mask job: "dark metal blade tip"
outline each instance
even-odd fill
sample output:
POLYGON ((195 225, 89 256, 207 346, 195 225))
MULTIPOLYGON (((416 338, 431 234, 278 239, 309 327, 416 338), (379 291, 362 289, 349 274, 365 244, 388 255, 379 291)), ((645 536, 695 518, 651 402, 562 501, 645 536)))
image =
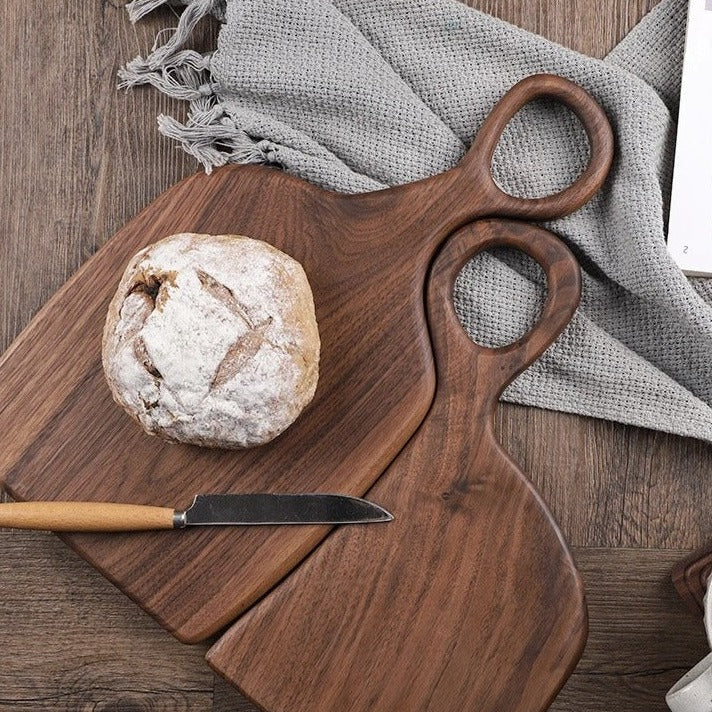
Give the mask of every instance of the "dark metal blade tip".
POLYGON ((377 504, 364 498, 348 495, 333 495, 325 494, 324 497, 329 497, 340 501, 341 505, 345 510, 349 510, 354 518, 349 522, 347 511, 343 511, 344 520, 343 523, 358 523, 363 522, 376 523, 392 521, 394 517, 389 511, 377 504))
POLYGON ((386 522, 394 520, 393 514, 381 506, 371 501, 361 498, 352 497, 352 499, 359 502, 363 506, 369 510, 369 521, 378 522, 386 522))

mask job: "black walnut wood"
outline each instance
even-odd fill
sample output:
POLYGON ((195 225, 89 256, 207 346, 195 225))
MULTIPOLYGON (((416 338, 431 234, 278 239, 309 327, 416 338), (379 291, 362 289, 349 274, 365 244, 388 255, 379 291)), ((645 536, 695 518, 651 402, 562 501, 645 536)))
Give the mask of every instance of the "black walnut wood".
MULTIPOLYGON (((169 8, 160 9, 132 27, 120 2, 11 0, 0 4, 0 111, 3 128, 0 138, 0 350, 4 350, 46 300, 115 231, 166 188, 195 171, 194 160, 155 131, 156 113, 185 117, 186 105, 149 88, 128 93, 114 91, 115 71, 126 59, 149 48, 157 32, 176 21, 169 8)), ((551 707, 552 712, 666 712, 665 691, 709 650, 702 625, 682 605, 669 578, 674 563, 705 543, 712 532, 712 509, 698 505, 712 496, 712 447, 703 442, 591 418, 501 403, 494 424, 503 444, 533 480, 558 520, 584 579, 589 607, 589 639, 582 659, 551 707)), ((0 687, 0 711, 75 712, 80 709, 218 712, 256 711, 224 680, 213 682, 202 657, 203 645, 183 649, 100 575, 47 533, 5 531, 0 532, 0 687)), ((604 0, 596 4, 572 0, 466 0, 468 4, 583 53, 602 58, 658 0, 604 0)), ((202 52, 214 48, 218 23, 199 25, 193 44, 202 52)))
MULTIPOLYGON (((187 503, 199 491, 333 491, 361 495, 374 483, 421 422, 433 398, 434 370, 423 310, 423 280, 434 251, 447 235, 475 217, 495 215, 543 220, 568 213, 583 205, 605 180, 613 154, 612 132, 603 111, 585 91, 561 77, 537 74, 516 84, 494 108, 460 165, 439 176, 375 193, 345 195, 328 192, 274 169, 251 166, 226 167, 209 176, 198 174, 169 189, 118 233, 49 301, 3 357, 0 367, 0 429, 9 436, 0 456, 0 474, 13 497, 23 500, 89 500, 161 505, 187 503), (112 402, 100 368, 100 338, 106 310, 124 266, 136 250, 176 232, 237 233, 268 241, 302 263, 312 286, 322 342, 320 381, 314 401, 290 429, 267 446, 240 452, 211 451, 164 443, 144 434, 112 402), (580 118, 590 141, 590 163, 578 180, 558 194, 525 200, 505 195, 491 179, 491 158, 506 122, 526 103, 544 95, 567 104, 580 118)), ((328 527, 312 527, 187 532, 108 536, 65 534, 65 540, 184 642, 202 640, 235 618, 288 572, 326 535, 328 527)))
POLYGON ((298 569, 236 622, 207 654, 212 665, 266 712, 390 712, 397 709, 424 712, 536 712, 546 709, 578 661, 586 638, 587 617, 581 580, 557 526, 535 489, 493 436, 493 415, 502 389, 549 346, 571 318, 580 297, 580 270, 574 257, 559 239, 542 229, 515 222, 483 221, 467 226, 448 239, 433 266, 428 292, 428 316, 437 367, 437 388, 431 411, 406 447, 368 494, 394 513, 394 522, 374 527, 339 527, 298 569), (471 343, 458 320, 451 299, 456 276, 471 255, 496 245, 523 249, 540 263, 547 274, 548 298, 538 324, 518 341, 496 350, 471 343))

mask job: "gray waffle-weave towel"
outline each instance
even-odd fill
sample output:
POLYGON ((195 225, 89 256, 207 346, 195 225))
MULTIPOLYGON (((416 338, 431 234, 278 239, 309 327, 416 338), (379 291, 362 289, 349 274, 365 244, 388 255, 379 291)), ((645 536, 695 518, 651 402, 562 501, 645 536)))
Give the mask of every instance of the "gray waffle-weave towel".
MULTIPOLYGON (((603 190, 579 212, 546 225, 572 247, 584 270, 584 294, 578 314, 553 347, 506 390, 504 400, 603 418, 712 441, 712 281, 685 278, 665 251, 666 206, 670 188, 686 16, 684 0, 664 0, 603 60, 590 58, 451 0, 186 0, 176 31, 145 58, 137 57, 120 72, 123 86, 146 83, 190 102, 186 122, 159 116, 159 130, 178 141, 208 169, 229 162, 266 162, 331 189, 350 192, 375 190, 443 172, 459 161, 489 111, 506 90, 523 77, 540 71, 563 75, 584 87, 603 105, 614 127, 618 147, 612 172, 603 190), (191 29, 208 12, 223 22, 215 52, 203 56, 188 48, 191 29)), ((544 101, 523 110, 510 125, 496 153, 494 167, 499 184, 514 194, 532 196, 553 192, 572 181, 588 158, 585 134, 568 110, 544 101)), ((456 305, 471 336, 482 343, 500 344, 523 332, 542 293, 541 276, 519 259, 485 256, 472 261, 457 280, 456 305)), ((165 0, 135 0, 128 8, 134 21, 165 0)))

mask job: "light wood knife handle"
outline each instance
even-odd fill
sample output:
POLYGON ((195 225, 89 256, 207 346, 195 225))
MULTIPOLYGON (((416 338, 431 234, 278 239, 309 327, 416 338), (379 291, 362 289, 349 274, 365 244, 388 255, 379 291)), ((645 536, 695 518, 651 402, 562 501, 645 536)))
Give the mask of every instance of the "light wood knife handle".
POLYGON ((0 503, 0 527, 40 530, 86 532, 138 531, 174 528, 174 509, 154 506, 108 503, 64 501, 45 501, 41 502, 22 502, 0 503))

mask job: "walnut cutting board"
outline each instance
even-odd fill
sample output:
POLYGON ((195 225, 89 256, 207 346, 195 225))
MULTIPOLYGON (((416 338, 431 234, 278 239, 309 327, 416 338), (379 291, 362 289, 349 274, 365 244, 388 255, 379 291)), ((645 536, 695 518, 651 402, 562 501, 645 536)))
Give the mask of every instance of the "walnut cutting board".
POLYGON ((339 528, 294 572, 240 618, 207 654, 212 666, 267 712, 393 712, 539 712, 547 708, 579 659, 586 638, 587 617, 581 580, 553 519, 529 481, 494 440, 492 424, 498 397, 505 386, 549 345, 568 322, 580 298, 580 271, 575 259, 559 239, 541 229, 515 222, 479 221, 451 236, 438 256, 429 280, 428 313, 437 367, 437 390, 431 411, 409 442, 368 494, 393 512, 395 519, 386 525, 339 528), (486 349, 468 341, 450 302, 455 278, 468 257, 481 249, 502 245, 524 249, 542 264, 548 277, 548 300, 538 325, 519 341, 500 349, 486 349))
MULTIPOLYGON (((444 238, 463 223, 486 214, 546 220, 573 211, 587 201, 604 181, 612 158, 612 133, 602 110, 584 91, 558 76, 538 75, 519 82, 494 108, 462 162, 446 174, 397 188, 352 197, 333 193, 266 167, 225 167, 209 177, 199 173, 171 188, 119 232, 51 299, 6 353, 0 363, 0 426, 7 439, 0 456, 0 474, 12 496, 22 500, 71 499, 186 506, 196 492, 285 491, 335 491, 360 495, 372 485, 422 421, 434 394, 434 369, 423 309, 423 284, 430 258, 444 238), (291 428, 269 445, 243 452, 210 451, 166 443, 146 435, 112 402, 100 368, 100 338, 107 307, 127 260, 143 246, 176 232, 235 233, 266 240, 302 262, 312 286, 322 342, 320 378, 314 401, 291 428), (490 162, 499 137, 510 117, 529 100, 549 95, 572 107, 585 126, 591 147, 591 164, 574 184, 555 196, 527 201, 506 195, 491 181, 490 162)), ((141 534, 62 536, 76 550, 183 641, 198 641, 222 628, 290 571, 327 534, 327 527, 264 527, 141 534)))

